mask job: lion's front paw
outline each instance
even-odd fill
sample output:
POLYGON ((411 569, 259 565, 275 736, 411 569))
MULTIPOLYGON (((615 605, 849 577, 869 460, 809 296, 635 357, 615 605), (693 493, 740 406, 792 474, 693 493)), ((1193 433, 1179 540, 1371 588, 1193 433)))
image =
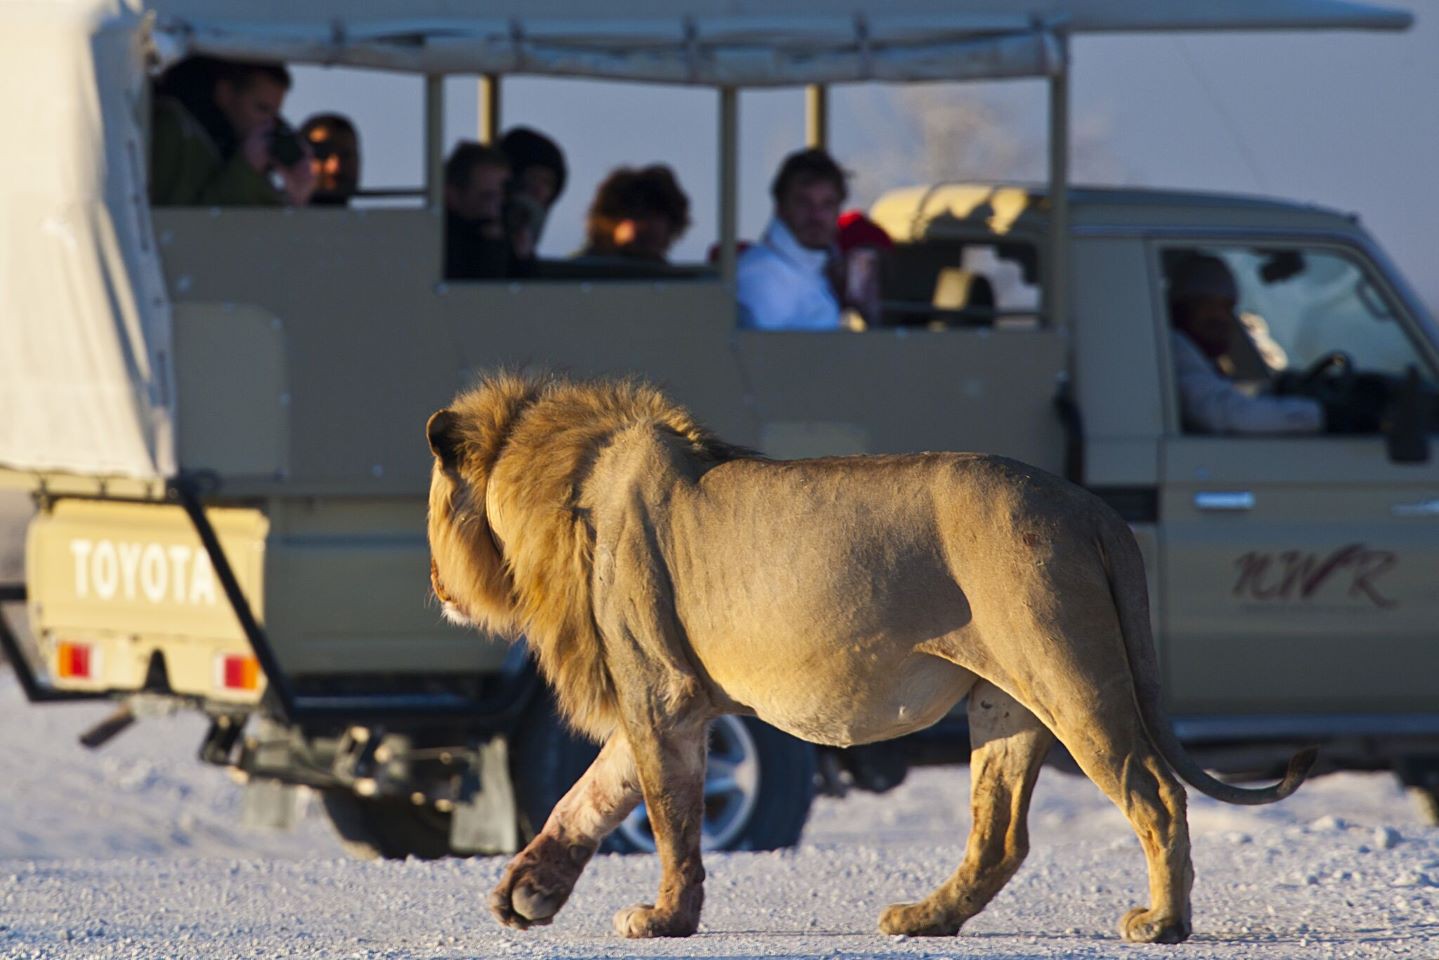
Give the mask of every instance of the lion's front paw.
POLYGON ((1134 908, 1127 912, 1120 922, 1119 927, 1121 934, 1125 940, 1137 943, 1153 943, 1176 944, 1187 940, 1191 932, 1189 923, 1185 920, 1159 914, 1145 908, 1134 908))
POLYGON ((549 845, 525 850, 512 861, 490 898, 490 909, 502 924, 521 930, 550 923, 567 900, 591 851, 577 847, 568 851, 549 845))
POLYGON ((879 923, 880 932, 890 935, 931 936, 952 936, 958 933, 963 921, 955 919, 926 902, 889 905, 882 914, 879 923))
POLYGON ((618 911, 614 918, 614 927, 617 933, 627 938, 687 937, 697 931, 699 918, 697 912, 690 916, 683 915, 678 912, 665 914, 648 904, 637 904, 618 911))
POLYGON ((489 903, 491 911, 503 925, 522 930, 535 925, 544 925, 550 923, 564 901, 565 896, 524 881, 508 882, 508 877, 492 892, 489 903))

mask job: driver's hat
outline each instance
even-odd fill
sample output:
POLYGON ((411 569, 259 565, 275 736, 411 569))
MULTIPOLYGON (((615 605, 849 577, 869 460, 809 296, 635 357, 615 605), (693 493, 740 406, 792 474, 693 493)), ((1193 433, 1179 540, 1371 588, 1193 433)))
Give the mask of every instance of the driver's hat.
POLYGON ((1232 273, 1224 261, 1214 256, 1202 254, 1191 254, 1180 261, 1170 270, 1169 285, 1169 299, 1180 300, 1196 297, 1216 297, 1234 301, 1238 301, 1238 288, 1232 273))

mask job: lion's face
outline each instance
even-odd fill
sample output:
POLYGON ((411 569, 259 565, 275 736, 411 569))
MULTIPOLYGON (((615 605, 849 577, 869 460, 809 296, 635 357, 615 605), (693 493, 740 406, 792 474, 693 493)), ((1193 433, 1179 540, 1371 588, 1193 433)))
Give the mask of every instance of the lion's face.
POLYGON ((450 410, 441 410, 432 416, 426 428, 434 460, 429 501, 428 532, 431 553, 430 584, 446 619, 458 625, 475 627, 506 635, 514 629, 513 588, 488 523, 485 498, 488 471, 475 463, 459 416, 450 410))

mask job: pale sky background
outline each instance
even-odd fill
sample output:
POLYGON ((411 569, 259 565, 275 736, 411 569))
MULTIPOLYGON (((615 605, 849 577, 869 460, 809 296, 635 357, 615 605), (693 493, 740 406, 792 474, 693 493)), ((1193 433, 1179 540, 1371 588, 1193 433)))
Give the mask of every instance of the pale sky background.
MULTIPOLYGON (((1416 24, 1408 33, 1361 33, 1142 35, 1077 39, 1072 46, 1075 181, 1230 191, 1306 201, 1358 214, 1430 305, 1439 309, 1439 0, 1397 3, 1415 13, 1416 24)), ((583 216, 596 183, 615 165, 665 161, 675 168, 691 199, 694 225, 675 251, 676 259, 698 259, 716 236, 717 95, 711 90, 553 79, 510 79, 504 83, 503 123, 531 125, 553 136, 567 153, 571 178, 544 234, 543 253, 561 257, 579 248, 583 216)), ((922 89, 874 85, 836 86, 831 95, 831 148, 854 175, 854 204, 867 206, 883 188, 923 182, 936 171, 924 148, 924 130, 945 126, 948 111, 979 119, 984 135, 943 159, 947 175, 1023 179, 1043 177, 1045 158, 1045 84, 1040 80, 930 86, 922 89)), ((285 110, 294 122, 325 108, 350 114, 361 128, 365 186, 415 186, 422 180, 421 85, 417 78, 353 70, 301 68, 285 110)), ((800 90, 745 92, 741 97, 741 237, 756 237, 769 214, 768 181, 784 153, 803 145, 803 99, 800 90)), ((467 77, 447 81, 447 143, 477 134, 477 84, 467 77)))

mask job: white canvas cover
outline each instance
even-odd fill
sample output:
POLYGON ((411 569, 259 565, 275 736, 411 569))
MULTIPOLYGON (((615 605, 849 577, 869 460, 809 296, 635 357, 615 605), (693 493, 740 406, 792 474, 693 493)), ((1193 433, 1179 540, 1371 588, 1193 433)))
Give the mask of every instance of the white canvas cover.
POLYGON ((152 241, 146 197, 143 144, 139 116, 144 75, 138 15, 111 2, 62 3, 0 1, 0 123, 5 145, 0 151, 0 467, 150 478, 174 473, 169 308, 152 241))

